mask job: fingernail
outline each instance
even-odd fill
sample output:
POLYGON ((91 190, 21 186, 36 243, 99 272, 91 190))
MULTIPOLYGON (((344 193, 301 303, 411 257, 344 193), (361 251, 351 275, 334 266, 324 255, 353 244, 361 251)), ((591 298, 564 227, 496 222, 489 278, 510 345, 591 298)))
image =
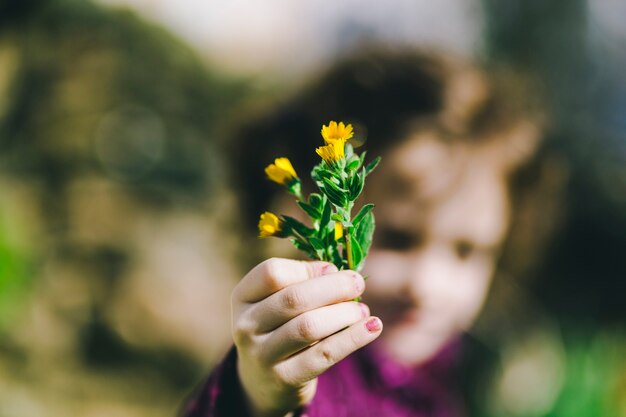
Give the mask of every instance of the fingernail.
POLYGON ((338 272, 338 268, 334 265, 335 264, 329 263, 322 268, 322 274, 325 275, 338 272))
POLYGON ((374 317, 370 319, 365 323, 365 326, 370 333, 373 333, 378 331, 382 329, 382 322, 376 317, 374 317))
POLYGON ((368 306, 363 303, 359 303, 359 306, 361 310, 362 318, 368 317, 370 312, 368 306))

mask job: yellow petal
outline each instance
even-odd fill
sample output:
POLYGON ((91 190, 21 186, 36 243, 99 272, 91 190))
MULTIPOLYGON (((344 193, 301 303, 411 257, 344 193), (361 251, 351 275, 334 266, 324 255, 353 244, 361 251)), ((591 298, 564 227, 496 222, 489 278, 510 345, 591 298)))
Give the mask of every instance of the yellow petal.
POLYGON ((259 237, 262 238, 273 236, 281 231, 281 221, 277 216, 270 212, 264 212, 260 217, 258 225, 259 231, 259 237))
POLYGON ((336 241, 340 239, 343 235, 343 226, 340 222, 336 222, 335 224, 334 233, 334 237, 336 241))
POLYGON ((279 158, 275 159, 275 165, 279 168, 288 173, 293 177, 297 177, 295 170, 292 165, 288 158, 284 157, 279 158))
POLYGON ((327 145, 317 148, 316 152, 322 159, 328 163, 332 163, 341 159, 345 157, 345 147, 344 142, 340 141, 332 141, 327 145))
POLYGON ((345 125, 342 121, 338 124, 334 121, 330 121, 328 126, 323 125, 321 132, 325 142, 327 144, 333 141, 341 141, 345 142, 350 139, 353 135, 353 128, 351 124, 345 125))
POLYGON ((276 158, 274 164, 270 164, 265 168, 265 172, 270 180, 282 185, 290 182, 298 176, 288 158, 281 157, 283 158, 276 158))

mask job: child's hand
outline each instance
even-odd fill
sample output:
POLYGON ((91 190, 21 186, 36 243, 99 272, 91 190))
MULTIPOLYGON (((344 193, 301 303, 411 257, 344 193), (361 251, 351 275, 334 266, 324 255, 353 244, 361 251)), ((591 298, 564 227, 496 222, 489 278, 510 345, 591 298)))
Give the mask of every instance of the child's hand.
POLYGON ((315 394, 318 376, 335 363, 377 338, 382 331, 382 324, 378 318, 369 318, 369 310, 364 304, 352 301, 363 292, 365 286, 363 278, 355 271, 338 271, 334 265, 324 262, 307 262, 273 258, 263 262, 250 271, 232 292, 233 337, 238 351, 238 372, 251 407, 257 417, 284 416, 295 409, 310 402, 315 394))

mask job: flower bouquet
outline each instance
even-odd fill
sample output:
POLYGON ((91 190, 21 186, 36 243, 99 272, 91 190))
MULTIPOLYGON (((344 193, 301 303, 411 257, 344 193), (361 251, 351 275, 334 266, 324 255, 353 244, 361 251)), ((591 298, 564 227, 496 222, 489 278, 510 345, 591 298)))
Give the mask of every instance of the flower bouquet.
POLYGON ((372 204, 363 204, 354 217, 353 212, 355 202, 362 193, 366 178, 376 167, 382 158, 378 157, 366 165, 364 163, 366 152, 357 155, 348 140, 354 135, 352 125, 332 121, 320 129, 325 144, 317 148, 316 152, 321 158, 321 162, 313 167, 311 177, 319 190, 303 198, 301 181, 288 158, 282 157, 275 159, 274 163, 266 167, 265 171, 269 179, 285 187, 288 192, 295 196, 297 203, 310 219, 310 225, 306 225, 292 217, 265 212, 259 218, 259 237, 275 237, 288 238, 296 248, 304 252, 312 259, 332 262, 339 269, 361 270, 372 241, 375 224, 372 204))

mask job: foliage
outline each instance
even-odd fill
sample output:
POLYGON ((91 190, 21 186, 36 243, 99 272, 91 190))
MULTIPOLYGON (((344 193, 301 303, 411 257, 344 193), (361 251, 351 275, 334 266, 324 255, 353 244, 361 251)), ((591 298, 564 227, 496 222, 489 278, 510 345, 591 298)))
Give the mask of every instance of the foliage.
POLYGON ((20 252, 10 245, 6 238, 6 235, 1 216, 0 218, 0 332, 6 329, 18 311, 19 306, 23 305, 22 301, 26 295, 29 288, 30 283, 26 259, 20 252))
POLYGON ((626 416, 626 360, 624 354, 626 350, 626 338, 623 333, 605 330, 591 338, 577 336, 566 345, 566 379, 560 395, 552 409, 545 417, 568 416, 574 417, 601 416, 626 416))

